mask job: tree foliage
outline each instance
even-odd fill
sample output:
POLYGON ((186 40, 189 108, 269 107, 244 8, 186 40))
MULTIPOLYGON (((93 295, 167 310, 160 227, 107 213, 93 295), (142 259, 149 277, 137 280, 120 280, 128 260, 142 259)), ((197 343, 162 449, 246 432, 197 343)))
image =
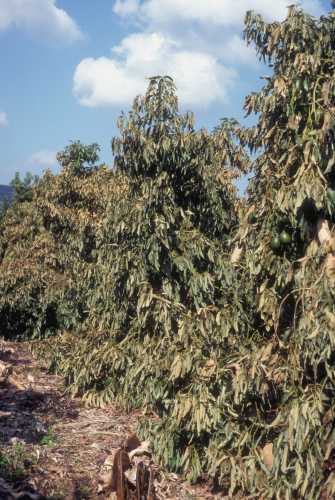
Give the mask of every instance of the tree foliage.
POLYGON ((32 200, 33 196, 33 188, 36 184, 38 180, 38 176, 36 176, 29 172, 28 171, 23 179, 21 179, 20 175, 17 171, 14 177, 10 184, 13 190, 13 201, 16 203, 20 203, 32 200))
POLYGON ((62 151, 57 154, 57 160, 61 166, 70 170, 73 175, 80 176, 91 173, 96 167, 96 165, 99 160, 99 154, 100 148, 98 144, 94 143, 90 145, 84 145, 79 141, 73 142, 62 151))
POLYGON ((273 72, 260 92, 250 95, 245 102, 246 113, 258 113, 258 125, 242 134, 251 150, 259 153, 254 165, 254 176, 249 186, 248 209, 242 218, 239 233, 240 244, 245 248, 244 263, 248 268, 253 281, 258 312, 264 322, 263 342, 266 353, 253 368, 248 362, 242 367, 246 377, 252 373, 253 384, 264 389, 263 399, 267 402, 267 414, 263 413, 262 432, 264 438, 273 448, 273 466, 268 475, 267 494, 279 497, 318 498, 325 484, 331 497, 335 493, 335 476, 328 471, 334 448, 333 418, 334 412, 334 294, 333 253, 335 249, 332 237, 334 214, 333 194, 335 177, 334 126, 335 122, 334 49, 335 18, 333 13, 319 20, 312 17, 292 6, 285 22, 266 24, 261 17, 251 13, 247 14, 245 35, 248 42, 254 44, 261 59, 271 65, 273 72), (254 224, 248 222, 251 213, 254 218, 254 224))
MULTIPOLYGON (((0 314, 3 336, 39 338, 79 325, 86 315, 84 289, 82 285, 82 275, 92 267, 95 259, 96 234, 98 230, 101 216, 111 197, 110 192, 115 188, 112 179, 115 175, 103 165, 82 173, 72 167, 76 155, 72 144, 59 156, 65 158, 67 154, 72 157, 68 164, 64 161, 62 171, 58 176, 48 172, 31 187, 29 182, 24 184, 27 189, 19 189, 12 206, 8 208, 2 223, 0 242, 1 271, 0 276, 0 314)), ((95 146, 86 146, 76 143, 75 145, 84 157, 86 151, 90 155, 95 146)), ((20 178, 16 176, 15 185, 22 184, 17 182, 20 178)))
MULTIPOLYGON (((116 399, 129 407, 145 406, 152 417, 142 421, 142 433, 153 437, 157 455, 174 470, 184 470, 194 479, 199 476, 211 459, 208 450, 210 443, 216 440, 226 411, 219 373, 223 368, 223 357, 232 337, 248 328, 240 298, 240 310, 233 316, 238 284, 235 271, 229 265, 230 243, 237 224, 236 195, 232 180, 248 167, 248 159, 240 145, 233 140, 237 123, 225 121, 211 134, 204 130, 195 131, 192 116, 179 114, 173 82, 168 78, 152 78, 145 97, 136 99, 130 113, 119 119, 120 136, 113 141, 116 171, 125 177, 129 192, 116 206, 109 204, 103 224, 93 281, 96 285, 88 301, 89 314, 81 340, 58 362, 75 392, 81 392, 89 403, 106 404, 116 399), (218 405, 217 398, 222 398, 222 403, 218 405)), ((67 335, 58 349, 66 349, 71 340, 67 335)))

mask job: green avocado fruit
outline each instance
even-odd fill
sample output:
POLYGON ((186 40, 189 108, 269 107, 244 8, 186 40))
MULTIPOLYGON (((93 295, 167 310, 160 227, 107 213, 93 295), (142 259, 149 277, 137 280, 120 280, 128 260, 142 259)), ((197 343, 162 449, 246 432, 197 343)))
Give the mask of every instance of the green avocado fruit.
POLYGON ((327 197, 333 207, 335 208, 335 190, 334 190, 330 188, 328 188, 327 191, 327 197))
POLYGON ((280 234, 279 238, 281 243, 284 245, 289 245, 291 243, 292 239, 290 234, 286 231, 282 231, 280 234))
POLYGON ((279 237, 277 236, 276 236, 272 238, 271 242, 270 246, 271 245, 272 250, 276 251, 277 250, 281 247, 281 242, 279 237))
POLYGON ((248 223, 251 224, 255 224, 257 222, 257 218, 255 214, 253 212, 249 214, 248 219, 248 223))
POLYGON ((291 226, 290 225, 290 220, 287 216, 283 216, 281 217, 280 217, 278 221, 278 225, 282 227, 282 228, 287 227, 291 226))

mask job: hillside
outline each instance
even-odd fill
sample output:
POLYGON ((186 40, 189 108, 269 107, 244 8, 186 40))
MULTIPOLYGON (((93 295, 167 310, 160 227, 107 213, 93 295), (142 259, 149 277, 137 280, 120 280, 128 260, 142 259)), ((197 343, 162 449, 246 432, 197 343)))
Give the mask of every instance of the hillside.
POLYGON ((0 185, 0 204, 5 198, 10 199, 12 198, 12 194, 13 190, 11 186, 4 185, 0 185))

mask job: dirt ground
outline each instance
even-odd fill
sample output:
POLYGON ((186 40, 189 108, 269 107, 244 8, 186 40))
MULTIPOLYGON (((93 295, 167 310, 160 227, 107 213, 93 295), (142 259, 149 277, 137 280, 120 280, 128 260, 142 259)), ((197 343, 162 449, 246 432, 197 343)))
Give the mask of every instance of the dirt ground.
MULTIPOLYGON (((72 399, 64 394, 64 385, 61 377, 48 373, 47 369, 31 355, 25 344, 0 342, 0 496, 1 500, 43 498, 50 500, 96 500, 114 499, 115 494, 103 489, 102 478, 111 473, 114 454, 128 436, 134 432, 138 416, 136 412, 128 414, 113 406, 104 409, 94 408, 86 408, 79 399, 72 399)), ((184 500, 199 499, 228 498, 218 494, 214 495, 205 484, 189 485, 176 475, 165 473, 153 464, 155 470, 157 499, 177 499, 184 500)))

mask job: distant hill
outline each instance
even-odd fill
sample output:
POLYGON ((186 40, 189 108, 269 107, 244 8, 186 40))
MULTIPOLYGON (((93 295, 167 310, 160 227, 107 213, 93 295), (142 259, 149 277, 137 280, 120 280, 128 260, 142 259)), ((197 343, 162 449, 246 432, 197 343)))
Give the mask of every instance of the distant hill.
POLYGON ((12 198, 13 194, 13 189, 11 186, 1 185, 0 186, 0 205, 4 199, 7 198, 9 202, 12 198))

